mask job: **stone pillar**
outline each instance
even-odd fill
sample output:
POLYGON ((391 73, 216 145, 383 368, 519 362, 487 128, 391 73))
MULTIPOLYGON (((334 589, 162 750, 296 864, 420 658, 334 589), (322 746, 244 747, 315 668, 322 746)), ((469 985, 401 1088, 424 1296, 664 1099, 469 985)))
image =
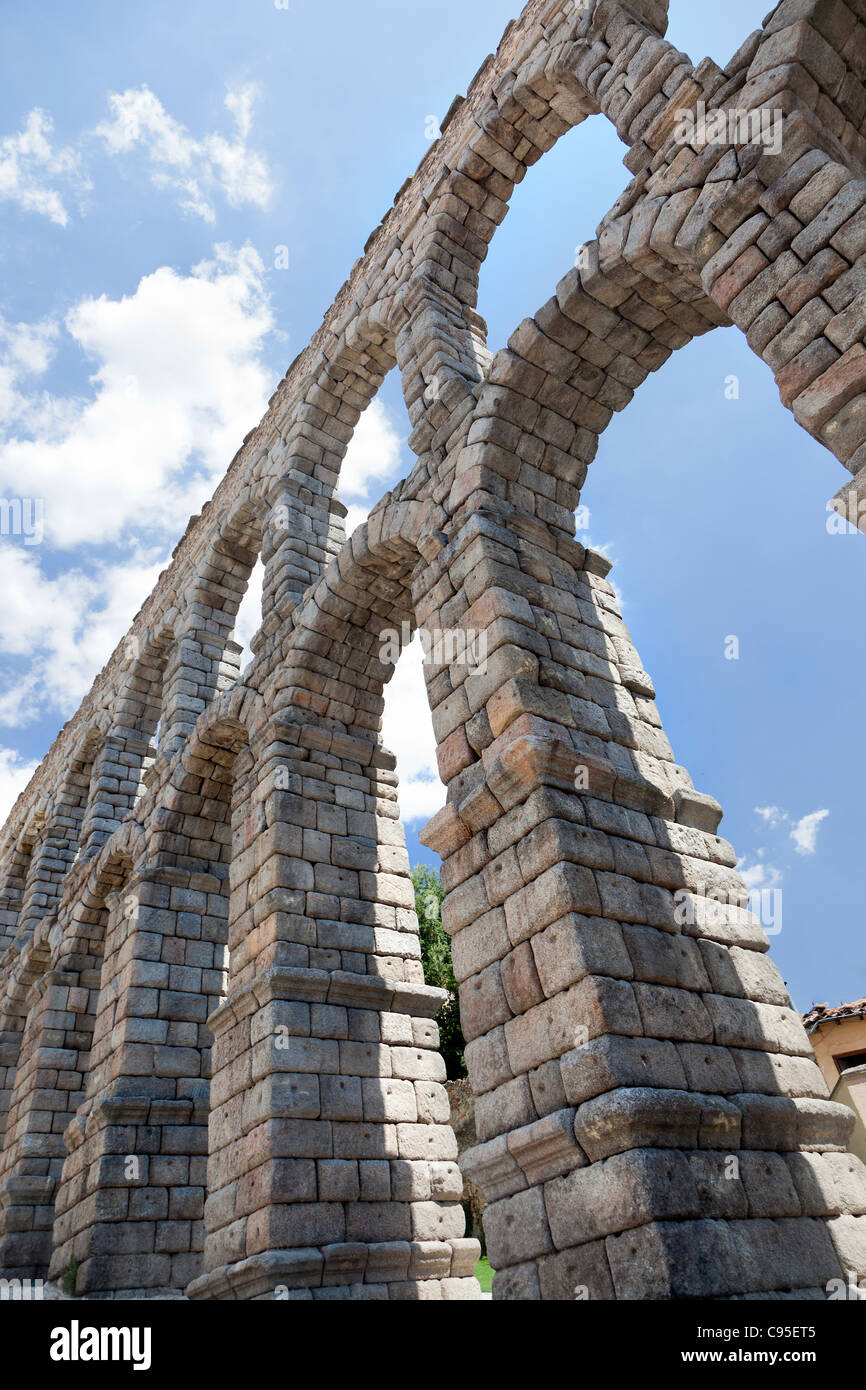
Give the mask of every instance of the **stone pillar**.
POLYGON ((462 1187, 435 1022, 444 994, 423 984, 414 897, 396 801, 394 760, 373 741, 337 732, 296 707, 256 736, 249 764, 237 783, 229 940, 231 953, 229 996, 209 1022, 215 1036, 204 1275, 188 1289, 192 1299, 412 1299, 477 1297, 478 1243, 463 1239, 462 1187))
POLYGON ((338 552, 345 539, 345 507, 332 496, 330 488, 297 469, 302 460, 286 460, 286 468, 294 465, 294 471, 281 478, 271 490, 268 500, 269 508, 263 534, 262 557, 265 568, 262 608, 263 627, 257 637, 256 649, 280 631, 281 625, 312 583, 318 578, 327 562, 338 552))
POLYGON ((30 1006, 20 1045, 9 1058, 11 1074, 10 1103, 0 1167, 0 1270, 18 1277, 44 1277, 51 1254, 54 1191, 66 1151, 61 1134, 69 1117, 70 1096, 76 1087, 75 1063, 78 1056, 73 1035, 77 1020, 69 1005, 77 1003, 69 988, 77 983, 74 976, 52 970, 39 978, 32 987, 30 1006))
POLYGON ((70 835, 68 829, 52 821, 43 830, 33 847, 19 913, 15 944, 22 949, 42 920, 51 916, 57 909, 66 875, 75 859, 78 838, 70 835))
MULTIPOLYGON (((31 820, 26 833, 18 831, 13 832, 14 838, 0 891, 0 967, 4 963, 4 959, 17 934, 31 864, 33 847, 37 831, 31 820)), ((2 1122, 0 1122, 0 1133, 2 1133, 2 1122)))
MULTIPOLYGON (((395 342, 404 398, 413 429, 408 444, 420 456, 430 449, 437 431, 452 418, 453 413, 470 398, 472 390, 488 368, 492 356, 486 344, 486 323, 472 306, 477 300, 477 273, 483 258, 485 243, 480 241, 473 252, 466 250, 465 274, 470 277, 458 285, 462 298, 444 288, 435 278, 435 251, 449 259, 457 249, 441 229, 433 235, 429 261, 423 264, 419 273, 401 295, 399 316, 403 324, 395 342)), ((500 202, 499 221, 505 216, 506 206, 500 202)), ((494 223, 488 222, 491 236, 494 223)))
POLYGON ((74 1275, 78 1295, 123 1291, 147 1297, 161 1290, 181 1290, 200 1272, 207 1137, 209 1042, 204 1021, 222 994, 226 903, 218 877, 166 867, 133 876, 121 892, 109 895, 105 948, 86 1098, 64 1136, 69 1153, 58 1189, 51 1278, 74 1275))
POLYGON ((751 912, 732 848, 716 832, 722 809, 675 762, 654 702, 654 691, 620 616, 605 560, 532 518, 491 502, 486 512, 456 525, 447 549, 418 582, 417 614, 428 630, 461 626, 481 659, 431 671, 428 683, 448 804, 428 827, 425 842, 443 855, 444 925, 451 934, 480 1144, 461 1163, 489 1199, 484 1224, 499 1299, 662 1299, 770 1294, 821 1297, 827 1281, 864 1264, 864 1167, 846 1152, 851 1112, 830 1102, 804 1030, 767 951, 768 938, 751 912))
POLYGON ((91 859, 119 827, 134 805, 140 788, 143 764, 151 750, 149 743, 131 730, 122 729, 106 736, 95 757, 90 787, 90 795, 83 818, 79 840, 79 855, 91 859))
POLYGON ((12 1091, 17 1065, 21 1035, 17 1028, 8 1026, 14 1021, 5 1015, 0 1017, 0 1146, 4 1141, 12 1091))
POLYGON ((198 719, 217 694, 231 687, 239 677, 241 646, 231 639, 236 614, 199 601, 189 604, 189 625, 170 649, 165 672, 163 708, 159 736, 159 753, 169 760, 193 733, 198 719))

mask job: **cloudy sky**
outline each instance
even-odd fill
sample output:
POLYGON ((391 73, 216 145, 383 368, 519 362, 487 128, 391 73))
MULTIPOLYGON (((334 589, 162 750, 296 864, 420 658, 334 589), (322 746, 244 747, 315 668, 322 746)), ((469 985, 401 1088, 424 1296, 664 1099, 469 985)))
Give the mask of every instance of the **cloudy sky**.
MULTIPOLYGON (((0 118, 0 499, 27 498, 18 535, 0 534, 0 815, 4 814, 147 595, 193 511, 207 498, 289 362, 304 345, 435 127, 518 8, 517 0, 437 0, 436 7, 397 0, 335 1, 327 14, 310 0, 143 0, 133 6, 97 0, 84 4, 4 5, 0 118)), ((612 556, 626 619, 657 686, 662 715, 678 758, 727 809, 722 831, 736 844, 749 885, 764 897, 776 957, 800 1007, 866 993, 862 816, 856 792, 865 772, 858 711, 866 666, 857 600, 866 579, 866 540, 828 532, 826 502, 846 478, 838 462, 800 431, 779 404, 771 376, 735 330, 719 331, 677 355, 608 429, 585 491, 589 539, 612 556)), ((482 274, 481 303, 494 348, 547 298, 628 178, 616 134, 601 117, 567 136, 521 185, 482 274)), ((399 759, 412 862, 432 859, 415 834, 441 803, 417 650, 405 654, 390 689, 386 737, 399 759)), ((360 425, 343 477, 343 496, 354 524, 410 464, 399 384, 392 374, 360 425)), ((728 0, 723 7, 673 0, 670 38, 697 60, 709 53, 723 64, 762 18, 769 0, 728 0)), ((261 583, 254 573, 239 629, 244 639, 254 631, 261 583)))

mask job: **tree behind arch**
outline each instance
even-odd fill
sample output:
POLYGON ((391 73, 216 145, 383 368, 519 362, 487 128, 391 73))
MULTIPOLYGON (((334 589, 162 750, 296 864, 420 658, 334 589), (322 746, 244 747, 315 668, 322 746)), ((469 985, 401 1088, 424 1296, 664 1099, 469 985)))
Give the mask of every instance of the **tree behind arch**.
POLYGON ((411 876, 415 890, 415 905, 419 923, 419 933, 425 982, 429 985, 445 989, 449 992, 449 998, 437 1016, 441 1039, 441 1050, 445 1060, 449 1080, 465 1077, 467 1073, 464 1057, 465 1041, 461 1030, 457 985, 452 966, 450 940, 442 925, 441 910, 444 892, 438 873, 424 864, 413 869, 411 876))

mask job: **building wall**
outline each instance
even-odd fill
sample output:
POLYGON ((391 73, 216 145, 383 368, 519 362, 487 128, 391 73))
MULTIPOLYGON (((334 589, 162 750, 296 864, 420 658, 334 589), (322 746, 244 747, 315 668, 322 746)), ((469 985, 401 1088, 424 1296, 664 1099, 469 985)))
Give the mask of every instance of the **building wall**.
POLYGON ((656 1299, 778 1294, 817 1298, 844 1272, 866 1279, 866 1176, 847 1147, 851 1111, 826 1099, 826 1086, 719 825, 721 808, 676 761, 601 556, 574 541, 574 512, 602 433, 644 380, 694 337, 733 321, 775 373, 784 405, 848 467, 855 501, 866 486, 866 377, 861 290, 866 274, 866 88, 858 75, 866 29, 841 0, 813 7, 840 52, 787 0, 722 69, 708 59, 697 68, 661 38, 666 0, 529 0, 395 201, 308 347, 296 361, 117 650, 16 805, 0 841, 0 1115, 8 1115, 0 1176, 0 1267, 64 1280, 82 1295, 257 1299, 477 1299, 477 1242, 463 1237, 462 1185, 435 1020, 444 996, 424 982, 393 759, 378 739, 394 633, 462 634, 484 658, 427 661, 426 676, 445 802, 422 841, 443 856, 443 925, 451 936, 479 1143, 461 1163, 489 1200, 484 1222, 498 1299, 656 1299), (617 125, 633 180, 545 305, 494 356, 476 309, 479 270, 516 185, 568 129, 602 112, 617 125), (417 464, 347 541, 337 476, 354 427, 394 365, 399 366, 417 464), (682 143, 676 132, 683 109, 754 110, 784 101, 784 149, 682 143), (230 632, 258 554, 265 568, 261 626, 242 676, 230 632))
POLYGON ((849 1106, 857 1116, 857 1121, 849 1142, 849 1150, 866 1163, 866 1067, 857 1071, 840 1076, 839 1081, 831 1096, 833 1100, 849 1106))
POLYGON ((842 1055, 866 1050, 866 1015, 838 1020, 830 1020, 819 1025, 809 1036, 819 1065, 823 1073, 829 1089, 833 1090, 839 1079, 840 1073, 834 1058, 842 1055))
POLYGON ((866 1052, 866 1017, 860 1016, 836 1020, 830 1020, 816 1028, 810 1035, 815 1054, 833 1100, 849 1106, 856 1114, 857 1120, 849 1145, 851 1151, 866 1162, 866 1068, 841 1074, 834 1058, 855 1052, 866 1052))

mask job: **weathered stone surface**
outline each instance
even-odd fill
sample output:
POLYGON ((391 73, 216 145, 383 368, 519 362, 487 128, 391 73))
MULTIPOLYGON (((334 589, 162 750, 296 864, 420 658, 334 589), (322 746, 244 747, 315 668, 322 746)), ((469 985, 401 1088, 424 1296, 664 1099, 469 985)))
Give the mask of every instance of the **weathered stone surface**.
POLYGON ((297 359, 121 643, 11 812, 0 853, 0 1266, 25 1276, 76 1274, 80 1296, 190 1291, 191 1298, 464 1300, 478 1295, 435 1019, 447 995, 425 984, 393 759, 379 741, 384 687, 412 630, 424 637, 427 692, 447 804, 425 833, 443 859, 443 925, 452 938, 477 1133, 460 1166, 490 1199, 484 1219, 500 1299, 814 1296, 828 1280, 863 1264, 864 1170, 846 1151, 850 1115, 830 1102, 719 823, 722 808, 676 763, 602 556, 574 540, 574 512, 603 430, 677 347, 732 320, 776 375, 783 404, 856 475, 835 505, 856 504, 866 459, 866 187, 860 8, 786 0, 745 45, 732 72, 690 62, 664 41, 665 0, 530 0, 372 236, 316 336, 297 359), (517 183, 564 131, 600 109, 617 125, 634 181, 548 300, 493 358, 476 305, 480 267, 517 183), (419 462, 347 540, 338 474, 356 424, 397 363, 419 462), (257 555, 265 565, 261 626, 243 675, 232 626, 257 555), (781 145, 742 131, 743 104, 780 111, 781 145), (678 132, 682 116, 702 110, 720 119, 718 145, 678 132))

